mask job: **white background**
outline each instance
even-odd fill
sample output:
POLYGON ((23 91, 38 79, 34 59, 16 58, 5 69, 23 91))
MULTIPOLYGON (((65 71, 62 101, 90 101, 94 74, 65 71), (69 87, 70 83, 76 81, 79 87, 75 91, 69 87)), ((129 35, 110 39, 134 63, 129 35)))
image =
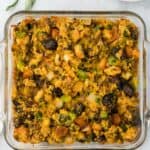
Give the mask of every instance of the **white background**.
MULTIPOLYGON (((146 23, 148 32, 148 37, 150 40, 150 0, 144 0, 140 2, 128 3, 130 2, 122 2, 118 0, 37 0, 36 4, 34 5, 33 10, 99 10, 97 11, 106 10, 128 10, 133 11, 137 13, 143 18, 146 23)), ((4 37, 4 33, 3 35, 4 30, 4 26, 7 19, 11 14, 19 10, 23 10, 24 8, 24 1, 26 0, 20 0, 19 3, 16 8, 6 12, 5 9, 8 4, 14 0, 0 0, 0 42, 4 37)), ((147 134, 147 136, 146 140, 144 143, 138 150, 150 150, 150 127, 147 134)), ((3 136, 4 135, 0 135, 0 150, 11 150, 11 149, 6 143, 3 136)))

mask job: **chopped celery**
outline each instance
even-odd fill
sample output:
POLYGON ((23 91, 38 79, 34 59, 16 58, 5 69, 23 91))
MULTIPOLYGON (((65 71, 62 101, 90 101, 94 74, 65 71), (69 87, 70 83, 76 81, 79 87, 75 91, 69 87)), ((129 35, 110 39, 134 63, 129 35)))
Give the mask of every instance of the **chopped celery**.
POLYGON ((26 36, 26 32, 22 31, 16 31, 16 37, 18 38, 22 38, 26 36))
POLYGON ((117 61, 117 58, 116 57, 111 55, 108 59, 109 66, 110 65, 116 65, 117 61))
POLYGON ((98 103, 99 104, 101 100, 100 99, 98 96, 96 99, 96 103, 98 103))
POLYGON ((17 63, 17 68, 19 71, 23 71, 24 69, 24 63, 20 58, 17 63))
POLYGON ((79 79, 84 80, 88 77, 87 76, 86 72, 82 70, 78 70, 77 74, 79 78, 79 79))
POLYGON ((63 95, 62 97, 61 95, 61 99, 63 102, 67 102, 71 101, 71 96, 67 95, 63 95))
POLYGON ((131 82, 132 87, 136 90, 138 89, 138 78, 137 77, 133 77, 130 82, 131 82))
POLYGON ((107 119, 108 117, 108 113, 105 111, 101 111, 100 116, 101 119, 107 119))
POLYGON ((104 26, 100 24, 98 25, 96 25, 95 28, 96 30, 103 29, 104 29, 104 26))
POLYGON ((129 37, 130 35, 130 33, 128 29, 124 30, 123 36, 125 37, 129 37))
POLYGON ((42 112, 38 111, 35 115, 36 120, 41 120, 42 118, 42 112))
POLYGON ((71 121, 74 121, 75 117, 76 119, 76 114, 71 112, 69 112, 69 116, 71 121))
POLYGON ((110 30, 114 27, 113 26, 112 24, 108 24, 105 28, 109 30, 110 30))
POLYGON ((60 123, 64 123, 70 119, 68 115, 62 114, 61 115, 60 113, 59 118, 60 123))
POLYGON ((70 112, 67 113, 69 114, 60 114, 59 119, 60 123, 62 124, 69 125, 75 120, 76 116, 74 113, 70 112))
POLYGON ((122 123, 120 126, 125 133, 127 129, 127 126, 126 125, 122 123))

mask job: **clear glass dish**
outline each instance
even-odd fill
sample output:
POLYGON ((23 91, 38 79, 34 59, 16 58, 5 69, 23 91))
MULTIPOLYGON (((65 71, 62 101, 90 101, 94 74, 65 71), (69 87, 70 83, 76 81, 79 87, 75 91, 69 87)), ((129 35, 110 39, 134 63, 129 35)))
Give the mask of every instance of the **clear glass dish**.
POLYGON ((121 0, 119 1, 130 2, 139 2, 144 0, 121 0))
POLYGON ((148 121, 150 117, 150 114, 148 106, 148 99, 150 95, 148 92, 148 84, 149 80, 148 75, 148 58, 150 54, 145 50, 149 48, 150 44, 147 40, 146 31, 146 27, 144 22, 141 17, 134 13, 130 12, 115 12, 117 11, 109 12, 75 12, 41 11, 30 12, 28 11, 22 11, 14 14, 8 19, 5 28, 5 38, 0 44, 2 59, 2 76, 2 84, 1 84, 4 89, 4 100, 2 97, 3 103, 4 101, 4 106, 1 113, 0 119, 4 124, 4 132, 5 138, 7 142, 12 148, 21 150, 28 149, 130 149, 139 147, 143 143, 145 139, 148 126, 148 121), (139 135, 135 141, 129 143, 119 144, 104 144, 104 145, 96 143, 89 143, 87 144, 77 143, 69 145, 61 144, 56 144, 50 145, 46 143, 34 144, 27 144, 16 141, 13 136, 13 132, 12 109, 11 95, 12 83, 12 74, 13 70, 12 56, 11 48, 13 39, 12 32, 12 25, 16 24, 26 17, 31 16, 35 18, 38 18, 42 16, 65 16, 81 18, 91 18, 104 17, 110 19, 115 19, 126 18, 130 20, 135 23, 139 30, 139 42, 138 46, 140 51, 139 70, 138 76, 139 78, 139 88, 138 88, 140 103, 139 107, 140 112, 141 124, 140 131, 139 135))

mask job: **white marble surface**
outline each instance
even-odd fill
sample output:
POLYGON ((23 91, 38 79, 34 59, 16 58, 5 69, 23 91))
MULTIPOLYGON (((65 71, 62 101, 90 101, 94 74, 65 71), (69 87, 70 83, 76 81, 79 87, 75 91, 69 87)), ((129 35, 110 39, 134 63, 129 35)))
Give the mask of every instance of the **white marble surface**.
MULTIPOLYGON (((148 37, 150 40, 150 0, 145 0, 138 2, 128 3, 130 2, 125 2, 117 0, 37 0, 37 2, 34 7, 33 10, 99 10, 97 11, 104 10, 128 10, 133 11, 139 14, 143 18, 146 23, 148 32, 148 37)), ((3 35, 4 27, 5 23, 8 17, 13 13, 19 10, 23 10, 24 8, 24 1, 26 0, 20 0, 20 1, 16 8, 6 12, 5 9, 8 3, 12 2, 14 0, 0 0, 0 42, 4 37, 4 33, 3 35)), ((150 130, 149 128, 147 135, 146 141, 144 143, 138 150, 150 150, 150 130)), ((0 135, 0 150, 11 150, 11 149, 6 143, 3 136, 4 135, 0 135)))

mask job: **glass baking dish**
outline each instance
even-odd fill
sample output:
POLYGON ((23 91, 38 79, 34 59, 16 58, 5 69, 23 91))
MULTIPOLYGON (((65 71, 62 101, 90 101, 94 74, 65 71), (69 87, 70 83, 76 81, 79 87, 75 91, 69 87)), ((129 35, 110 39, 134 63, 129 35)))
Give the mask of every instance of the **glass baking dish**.
POLYGON ((1 49, 0 53, 2 57, 1 58, 2 73, 1 76, 1 86, 3 93, 2 99, 4 107, 2 109, 0 116, 0 120, 4 125, 4 135, 7 142, 12 148, 21 150, 28 149, 130 149, 139 147, 144 141, 146 136, 148 126, 148 122, 150 115, 148 99, 150 95, 148 92, 149 86, 148 88, 149 79, 148 64, 149 53, 148 48, 150 48, 150 44, 147 40, 146 29, 145 23, 141 17, 134 13, 130 12, 117 11, 103 12, 98 11, 98 12, 81 12, 47 11, 35 11, 31 12, 27 11, 21 11, 16 13, 9 17, 5 26, 5 36, 4 40, 0 42, 1 49), (69 145, 61 144, 54 144, 50 145, 46 143, 34 144, 27 144, 16 141, 13 137, 13 132, 12 109, 11 94, 12 82, 12 55, 11 48, 13 39, 12 34, 12 25, 16 24, 28 16, 31 16, 35 18, 38 18, 42 16, 64 16, 82 18, 93 18, 104 17, 110 19, 115 19, 126 18, 130 20, 135 23, 139 30, 139 42, 138 46, 140 51, 139 70, 138 76, 139 80, 139 87, 138 89, 140 102, 139 106, 141 122, 140 133, 136 140, 132 142, 128 143, 120 144, 107 144, 89 143, 87 144, 77 143, 69 145))
POLYGON ((130 2, 139 2, 143 0, 121 0, 119 1, 130 2))

